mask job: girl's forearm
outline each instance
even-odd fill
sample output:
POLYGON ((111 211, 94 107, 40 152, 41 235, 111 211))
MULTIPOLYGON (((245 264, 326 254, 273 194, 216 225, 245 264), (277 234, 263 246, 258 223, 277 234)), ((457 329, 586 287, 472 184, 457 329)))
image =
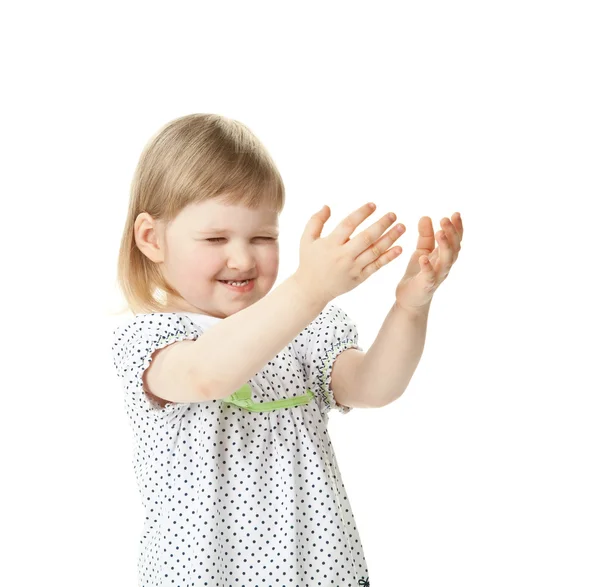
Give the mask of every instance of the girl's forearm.
POLYGON ((431 302, 421 312, 411 313, 394 305, 388 314, 374 342, 366 353, 356 373, 355 381, 356 393, 368 399, 371 404, 382 407, 391 403, 400 397, 407 387, 421 358, 425 341, 428 316, 431 302))

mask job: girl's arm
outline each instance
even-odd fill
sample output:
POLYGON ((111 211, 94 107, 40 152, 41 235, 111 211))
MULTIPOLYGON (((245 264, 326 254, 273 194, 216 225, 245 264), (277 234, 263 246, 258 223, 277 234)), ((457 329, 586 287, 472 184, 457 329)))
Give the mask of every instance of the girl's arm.
POLYGON ((353 348, 340 354, 333 367, 331 387, 337 402, 349 406, 364 407, 382 407, 391 403, 400 397, 407 387, 414 373, 422 355, 426 336, 426 331, 430 302, 419 312, 411 313, 394 305, 388 314, 374 342, 367 353, 361 353, 353 348))
POLYGON ((248 307, 220 321, 204 331, 197 339, 175 342, 155 352, 151 362, 143 375, 144 390, 161 405, 168 403, 192 403, 226 398, 235 392, 258 372, 320 314, 326 304, 318 299, 296 279, 294 274, 266 296, 248 307))

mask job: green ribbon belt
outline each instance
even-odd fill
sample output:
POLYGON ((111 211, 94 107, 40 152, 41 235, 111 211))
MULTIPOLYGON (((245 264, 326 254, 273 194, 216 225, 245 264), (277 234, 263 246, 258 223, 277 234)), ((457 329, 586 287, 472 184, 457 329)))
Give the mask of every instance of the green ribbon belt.
POLYGON ((232 404, 249 411, 260 412, 269 411, 301 405, 308 404, 314 398, 314 394, 309 388, 305 395, 284 399, 269 402, 255 403, 252 399, 252 387, 248 384, 244 384, 241 388, 231 395, 221 400, 225 403, 232 404))

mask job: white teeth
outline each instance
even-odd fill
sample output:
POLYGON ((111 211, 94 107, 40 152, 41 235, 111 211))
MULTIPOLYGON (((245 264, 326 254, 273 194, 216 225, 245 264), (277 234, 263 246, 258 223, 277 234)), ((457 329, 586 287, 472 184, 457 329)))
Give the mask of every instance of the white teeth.
POLYGON ((242 286, 247 284, 248 282, 249 284, 249 280, 245 280, 247 281, 238 282, 228 281, 225 282, 231 285, 238 286, 242 286))

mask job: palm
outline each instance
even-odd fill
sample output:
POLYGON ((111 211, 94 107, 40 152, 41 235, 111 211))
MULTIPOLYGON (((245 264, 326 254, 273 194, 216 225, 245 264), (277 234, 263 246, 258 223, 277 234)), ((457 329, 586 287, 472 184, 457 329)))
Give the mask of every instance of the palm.
POLYGON ((397 305, 409 311, 417 310, 431 301, 434 293, 441 283, 447 276, 458 255, 463 234, 462 220, 457 213, 452 221, 443 218, 443 230, 434 235, 432 220, 426 216, 421 218, 418 225, 419 235, 417 246, 409 261, 405 274, 399 283, 395 293, 397 305), (441 238, 442 233, 447 236, 447 241, 441 238), (438 240, 439 246, 435 248, 436 239, 438 240))

